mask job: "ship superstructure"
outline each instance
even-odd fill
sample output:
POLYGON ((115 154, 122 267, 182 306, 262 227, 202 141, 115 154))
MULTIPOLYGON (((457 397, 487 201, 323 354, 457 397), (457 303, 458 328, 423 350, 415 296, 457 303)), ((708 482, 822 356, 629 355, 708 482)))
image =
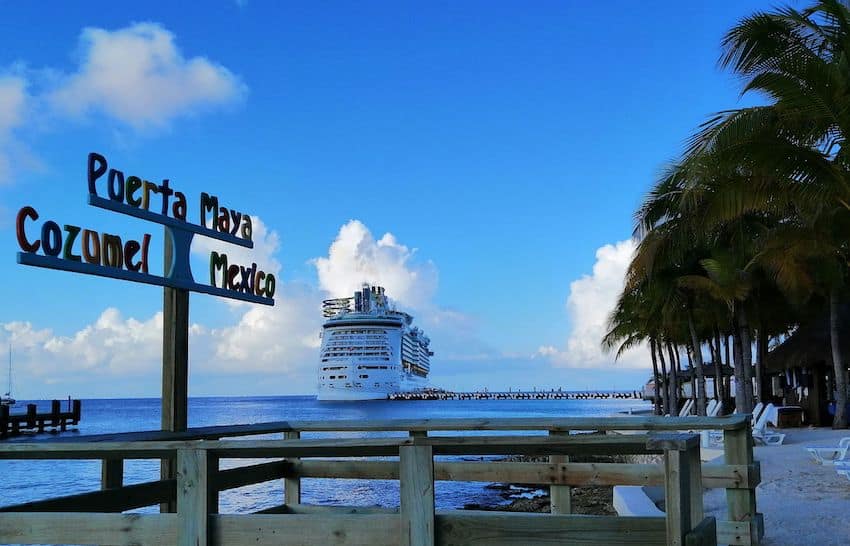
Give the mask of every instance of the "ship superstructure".
POLYGON ((323 326, 318 375, 318 400, 357 400, 386 399, 389 394, 422 390, 428 387, 427 378, 430 368, 430 340, 419 328, 412 326, 413 316, 397 310, 390 304, 383 287, 364 285, 353 297, 332 299, 323 301, 323 313, 327 320, 323 326))

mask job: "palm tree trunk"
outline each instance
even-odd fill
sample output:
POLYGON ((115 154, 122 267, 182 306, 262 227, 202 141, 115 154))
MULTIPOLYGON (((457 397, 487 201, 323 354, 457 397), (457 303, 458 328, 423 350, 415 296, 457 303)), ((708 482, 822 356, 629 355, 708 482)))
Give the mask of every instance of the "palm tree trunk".
POLYGON ((650 338, 650 344, 653 373, 653 379, 655 387, 655 391, 653 395, 654 415, 661 415, 661 397, 660 380, 656 355, 656 342, 654 338, 650 338))
POLYGON ((847 403, 848 399, 847 394, 847 368, 844 362, 840 344, 839 305, 839 297, 837 287, 832 287, 830 294, 830 335, 836 391, 836 409, 833 424, 833 428, 848 428, 847 403))
POLYGON ((672 347, 672 345, 668 340, 667 345, 668 354, 670 359, 670 393, 671 415, 678 415, 679 409, 679 388, 678 375, 677 371, 680 365, 680 364, 672 347))
POLYGON ((721 355, 721 340, 719 328, 715 327, 715 349, 716 353, 715 366, 715 392, 716 400, 726 405, 726 392, 724 383, 723 368, 723 361, 721 355))
POLYGON ((748 413, 752 411, 753 407, 752 356, 752 344, 751 333, 746 312, 743 306, 739 309, 739 323, 741 340, 743 372, 742 376, 744 380, 745 410, 748 413))
POLYGON ((666 363, 663 354, 662 343, 658 342, 656 345, 658 352, 659 360, 661 365, 662 381, 659 387, 661 391, 663 413, 666 415, 670 413, 670 404, 668 386, 668 379, 666 363))
POLYGON ((738 314, 733 312, 733 322, 732 349, 734 360, 735 396, 735 413, 746 413, 745 406, 746 406, 744 390, 743 367, 743 353, 740 335, 740 329, 738 325, 738 314))
POLYGON ((701 350, 701 344, 696 332, 692 311, 689 307, 688 312, 688 324, 690 332, 693 357, 693 366, 696 378, 695 383, 692 380, 692 386, 697 402, 697 414, 705 416, 706 412, 706 395, 704 378, 703 373, 703 362, 701 350))
POLYGON ((756 380, 756 394, 758 402, 765 402, 765 377, 767 350, 769 339, 763 324, 757 332, 757 360, 755 368, 756 380))

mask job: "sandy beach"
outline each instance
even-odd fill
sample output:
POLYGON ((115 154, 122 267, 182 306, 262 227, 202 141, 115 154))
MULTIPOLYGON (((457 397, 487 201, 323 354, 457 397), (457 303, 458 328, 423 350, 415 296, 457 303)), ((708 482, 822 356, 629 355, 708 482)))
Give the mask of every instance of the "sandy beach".
MULTIPOLYGON (((841 438, 850 436, 850 431, 844 430, 803 428, 781 430, 787 435, 782 446, 757 446, 754 451, 755 459, 761 462, 762 481, 757 490, 757 505, 765 520, 765 535, 763 544, 779 546, 803 545, 842 546, 850 544, 850 480, 838 475, 833 465, 817 465, 805 450, 807 446, 835 447, 841 438)), ((720 516, 726 511, 725 490, 707 490, 705 497, 705 513, 720 516)))

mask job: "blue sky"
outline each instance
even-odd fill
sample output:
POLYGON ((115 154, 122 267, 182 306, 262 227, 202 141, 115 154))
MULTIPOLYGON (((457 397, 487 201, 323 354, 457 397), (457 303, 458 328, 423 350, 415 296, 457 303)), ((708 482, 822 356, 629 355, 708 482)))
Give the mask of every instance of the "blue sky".
MULTIPOLYGON (((150 231, 159 250, 161 228, 86 206, 85 161, 89 151, 101 151, 115 166, 155 181, 165 177, 187 194, 193 212, 201 190, 213 193, 237 209, 259 217, 264 228, 256 255, 281 265, 277 310, 260 312, 201 295, 192 296, 192 391, 194 395, 311 392, 319 300, 364 280, 378 280, 429 329, 435 353, 433 379, 448 387, 560 385, 569 388, 635 388, 645 379, 645 354, 635 354, 617 367, 598 353, 595 335, 629 251, 628 240, 633 211, 664 162, 676 156, 689 132, 712 112, 740 104, 736 81, 716 68, 721 35, 741 16, 773 5, 767 2, 611 2, 604 4, 572 2, 422 2, 304 3, 247 1, 191 5, 170 3, 6 4, 0 26, 0 250, 2 267, 0 342, 13 344, 19 397, 158 395, 159 385, 155 315, 162 305, 158 288, 15 265, 14 215, 21 206, 34 205, 43 218, 134 236, 150 231)), ((197 252, 196 265, 202 269, 206 245, 197 252)))

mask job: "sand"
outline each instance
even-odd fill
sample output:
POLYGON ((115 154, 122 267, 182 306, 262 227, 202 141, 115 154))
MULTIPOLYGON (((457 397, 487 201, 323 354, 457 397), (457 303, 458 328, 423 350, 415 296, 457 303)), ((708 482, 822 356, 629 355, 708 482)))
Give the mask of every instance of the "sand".
MULTIPOLYGON (((757 510, 764 514, 765 534, 763 544, 774 546, 808 545, 829 546, 850 546, 850 480, 838 474, 832 465, 817 465, 803 448, 807 446, 833 447, 838 445, 840 438, 850 436, 850 430, 840 430, 804 428, 796 429, 782 429, 787 435, 782 446, 757 446, 754 451, 754 458, 761 462, 762 481, 757 490, 757 510)), ((708 490, 704 498, 706 515, 724 516, 726 508, 725 490, 708 490)))

